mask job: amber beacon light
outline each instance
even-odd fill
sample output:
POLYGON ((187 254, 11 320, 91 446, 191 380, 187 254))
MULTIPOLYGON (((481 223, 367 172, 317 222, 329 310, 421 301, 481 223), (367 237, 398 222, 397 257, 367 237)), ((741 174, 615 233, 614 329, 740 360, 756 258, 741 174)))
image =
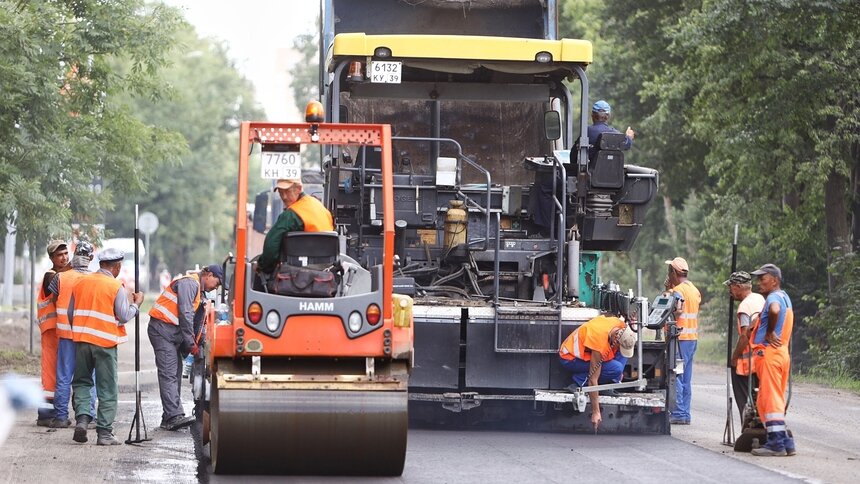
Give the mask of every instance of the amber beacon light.
POLYGON ((324 110, 322 104, 318 101, 313 100, 308 102, 305 113, 305 121, 309 123, 320 123, 324 122, 325 115, 324 110))

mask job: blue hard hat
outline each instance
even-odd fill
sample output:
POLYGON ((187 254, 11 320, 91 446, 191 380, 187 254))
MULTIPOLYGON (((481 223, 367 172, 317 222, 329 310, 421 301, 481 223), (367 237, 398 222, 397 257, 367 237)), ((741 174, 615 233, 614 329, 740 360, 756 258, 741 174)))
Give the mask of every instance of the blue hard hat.
POLYGON ((599 100, 593 104, 592 109, 593 112, 600 112, 611 113, 611 108, 609 103, 604 100, 599 100))

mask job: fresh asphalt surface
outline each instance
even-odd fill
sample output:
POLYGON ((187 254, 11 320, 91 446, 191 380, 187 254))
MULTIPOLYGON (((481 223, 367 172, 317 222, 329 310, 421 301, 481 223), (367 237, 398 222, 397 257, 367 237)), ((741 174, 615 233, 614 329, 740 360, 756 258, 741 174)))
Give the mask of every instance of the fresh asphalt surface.
MULTIPOLYGON (((312 477, 289 477, 288 482, 406 482, 410 483, 505 482, 570 482, 575 479, 623 482, 694 482, 698 483, 739 482, 853 482, 860 471, 860 441, 849 427, 832 424, 828 435, 814 435, 816 425, 796 425, 799 455, 795 457, 763 459, 736 453, 719 444, 725 420, 725 388, 721 384, 719 369, 703 367, 698 379, 694 376, 694 425, 673 428, 674 436, 624 436, 577 434, 547 434, 518 432, 410 430, 404 474, 396 478, 312 477), (835 439, 837 446, 827 446, 835 439)), ((172 432, 159 429, 161 409, 145 325, 142 320, 141 341, 142 355, 140 381, 149 441, 136 446, 95 447, 95 434, 87 445, 72 442, 72 429, 49 430, 35 426, 32 415, 22 415, 0 451, 0 482, 164 482, 284 482, 283 476, 215 476, 208 469, 208 447, 201 448, 195 436, 197 428, 172 432)), ((134 408, 133 342, 120 348, 121 392, 115 432, 123 441, 128 435, 134 408)), ((813 388, 794 392, 796 412, 820 409, 814 402, 826 391, 829 404, 856 416, 860 407, 860 396, 813 388)), ((190 414, 191 401, 186 385, 183 401, 190 414)), ((828 420, 827 412, 817 416, 810 417, 828 420)))

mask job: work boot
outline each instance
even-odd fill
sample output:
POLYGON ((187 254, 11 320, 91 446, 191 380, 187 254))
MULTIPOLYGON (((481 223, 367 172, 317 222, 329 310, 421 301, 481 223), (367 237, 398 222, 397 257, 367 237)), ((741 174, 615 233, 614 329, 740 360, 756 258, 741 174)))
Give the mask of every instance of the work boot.
POLYGON ((53 428, 69 428, 72 424, 71 420, 67 418, 63 419, 53 418, 48 425, 48 427, 53 428))
POLYGON ((670 417, 670 421, 669 421, 671 425, 690 425, 691 421, 689 420, 678 417, 670 417))
POLYGON ((121 445, 121 443, 110 431, 102 429, 97 429, 97 445, 102 446, 121 445))
POLYGON ((160 426, 162 429, 174 431, 191 425, 195 420, 195 418, 190 416, 187 417, 183 415, 177 415, 167 420, 162 422, 160 426))
POLYGON ((88 441, 87 434, 87 425, 93 420, 90 416, 85 414, 76 417, 76 421, 77 421, 74 432, 73 439, 75 442, 84 443, 88 441))
POLYGON ((581 389, 582 388, 575 383, 572 383, 566 387, 566 390, 572 393, 578 393, 581 389))
POLYGON ((607 390, 603 390, 599 391, 599 395, 606 396, 617 397, 621 397, 622 395, 621 393, 614 389, 609 389, 607 390))
POLYGON ((767 442, 762 446, 751 451, 752 455, 769 457, 776 456, 786 456, 787 454, 783 441, 787 438, 784 431, 778 431, 776 432, 769 432, 767 442))
POLYGON ((37 419, 36 424, 37 426, 42 427, 51 427, 51 424, 53 420, 53 418, 39 418, 41 419, 37 419))
POLYGON ((792 456, 796 454, 796 448, 795 443, 792 437, 786 436, 782 442, 784 448, 787 456, 792 456))

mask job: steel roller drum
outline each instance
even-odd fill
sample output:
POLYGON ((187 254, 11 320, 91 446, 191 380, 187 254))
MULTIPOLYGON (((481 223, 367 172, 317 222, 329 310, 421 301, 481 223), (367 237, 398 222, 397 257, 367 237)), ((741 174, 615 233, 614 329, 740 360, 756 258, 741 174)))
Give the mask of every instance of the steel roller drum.
POLYGON ((407 444, 407 391, 297 390, 273 389, 221 389, 212 392, 211 453, 215 473, 326 475, 379 475, 396 476, 402 474, 407 444))

